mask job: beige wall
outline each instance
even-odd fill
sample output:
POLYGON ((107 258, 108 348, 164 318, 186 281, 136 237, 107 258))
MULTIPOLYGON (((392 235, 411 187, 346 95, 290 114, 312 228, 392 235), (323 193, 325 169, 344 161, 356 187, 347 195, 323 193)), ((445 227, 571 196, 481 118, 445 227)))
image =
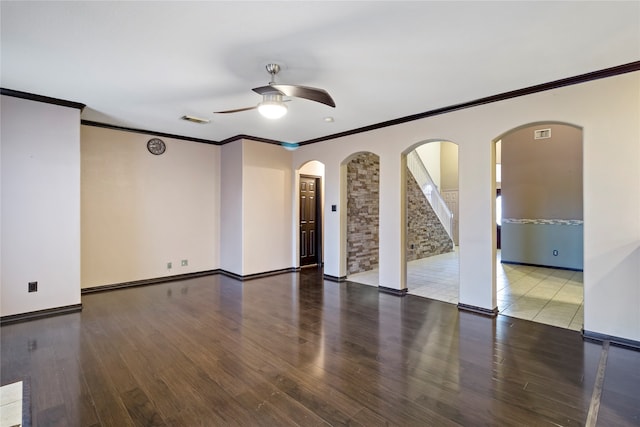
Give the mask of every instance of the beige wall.
POLYGON ((502 157, 502 202, 504 218, 533 219, 568 219, 583 220, 583 212, 582 129, 571 126, 548 123, 521 128, 503 136, 501 149, 502 157), (534 139, 535 129, 551 129, 551 139, 534 139))
POLYGON ((450 191, 458 189, 458 147, 455 143, 444 141, 441 144, 440 158, 441 168, 441 191, 450 191))
POLYGON ((283 269, 292 268, 292 245, 293 235, 291 225, 293 221, 293 173, 291 152, 277 145, 251 141, 243 141, 243 209, 241 213, 243 217, 243 268, 242 275, 248 275, 283 269))
POLYGON ((146 144, 151 135, 87 126, 81 126, 81 176, 82 288, 211 270, 219 267, 219 235, 220 147, 162 137, 168 148, 160 157, 147 152, 146 144), (187 260, 188 266, 181 266, 181 260, 187 260), (171 269, 166 268, 169 261, 173 264, 171 269))
POLYGON ((441 141, 435 141, 433 142, 425 143, 415 148, 416 153, 418 154, 438 191, 441 191, 441 141))
POLYGON ((212 270, 220 268, 238 275, 247 275, 291 267, 292 178, 291 154, 278 146, 245 140, 233 142, 222 147, 166 138, 167 151, 161 156, 150 155, 146 148, 146 141, 153 136, 82 125, 82 287, 89 287, 212 270), (187 259, 188 265, 182 266, 181 261, 187 259), (167 262, 172 262, 172 269, 167 268, 167 262), (221 189, 221 179, 226 183, 221 189))
POLYGON ((243 203, 243 141, 239 140, 221 146, 221 180, 224 184, 220 191, 220 237, 220 269, 242 275, 244 262, 243 249, 243 220, 244 216, 243 203))

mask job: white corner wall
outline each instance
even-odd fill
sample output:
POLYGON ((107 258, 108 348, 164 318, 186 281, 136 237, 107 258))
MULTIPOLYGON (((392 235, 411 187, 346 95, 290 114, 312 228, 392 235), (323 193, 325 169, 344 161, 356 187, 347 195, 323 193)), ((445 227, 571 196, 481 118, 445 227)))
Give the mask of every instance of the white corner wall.
POLYGON ((221 146, 221 192, 220 209, 221 213, 220 220, 220 269, 239 275, 243 275, 243 218, 245 212, 243 206, 243 141, 239 140, 221 146))
POLYGON ((7 316, 80 304, 80 113, 78 109, 48 104, 2 95, 0 123, 1 193, 1 247, 0 316, 7 316), (32 281, 38 281, 38 292, 28 293, 28 284, 32 281))
POLYGON ((162 137, 167 147, 163 155, 153 155, 146 149, 146 143, 153 135, 82 125, 81 129, 82 169, 82 287, 87 288, 219 269, 220 167, 220 146, 162 137), (187 266, 182 266, 182 260, 187 260, 187 266), (166 268, 171 261, 172 269, 166 268))
POLYGON ((221 269, 240 276, 247 276, 291 268, 294 250, 292 245, 293 233, 292 225, 293 219, 293 170, 291 164, 291 153, 277 145, 247 140, 239 140, 222 146, 221 173, 222 178, 221 201, 221 269))
POLYGON ((438 139, 452 141, 459 146, 460 260, 460 303, 492 310, 496 307, 495 272, 495 226, 494 222, 495 198, 495 140, 508 131, 530 123, 555 121, 580 126, 584 131, 584 242, 585 330, 640 341, 640 71, 466 109, 303 147, 294 152, 293 165, 299 165, 312 159, 325 163, 325 275, 345 277, 344 254, 340 246, 341 226, 340 215, 345 207, 340 204, 340 164, 345 158, 358 151, 370 151, 379 155, 381 163, 380 285, 400 289, 404 287, 403 211, 402 206, 401 163, 402 153, 419 142, 438 139), (331 204, 338 204, 338 212, 330 212, 331 204))

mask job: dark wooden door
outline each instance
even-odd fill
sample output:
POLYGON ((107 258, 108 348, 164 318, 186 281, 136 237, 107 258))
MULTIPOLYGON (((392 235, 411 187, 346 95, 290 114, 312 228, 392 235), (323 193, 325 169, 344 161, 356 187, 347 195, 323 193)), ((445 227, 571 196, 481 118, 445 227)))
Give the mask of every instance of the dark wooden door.
POLYGON ((320 221, 318 220, 319 204, 319 186, 320 178, 311 176, 300 175, 299 195, 300 213, 300 266, 306 266, 320 263, 319 257, 321 240, 320 237, 320 221))

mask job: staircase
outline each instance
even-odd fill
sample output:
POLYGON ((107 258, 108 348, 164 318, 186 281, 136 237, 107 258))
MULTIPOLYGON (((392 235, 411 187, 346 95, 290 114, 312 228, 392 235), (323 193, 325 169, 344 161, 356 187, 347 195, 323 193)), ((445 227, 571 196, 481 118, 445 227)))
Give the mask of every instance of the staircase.
POLYGON ((445 203, 442 197, 417 152, 414 150, 407 155, 407 165, 409 169, 440 221, 450 238, 453 240, 453 215, 445 203))

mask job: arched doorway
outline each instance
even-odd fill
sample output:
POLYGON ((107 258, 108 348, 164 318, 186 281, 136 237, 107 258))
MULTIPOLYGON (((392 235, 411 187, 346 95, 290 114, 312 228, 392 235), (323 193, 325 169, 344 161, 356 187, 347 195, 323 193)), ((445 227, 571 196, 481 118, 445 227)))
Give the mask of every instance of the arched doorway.
POLYGON ((406 198, 406 269, 408 293, 455 304, 459 303, 459 267, 457 251, 458 239, 458 146, 453 142, 436 140, 423 142, 415 146, 406 154, 407 158, 405 190, 406 198))
POLYGON ((496 143, 496 167, 501 173, 496 175, 496 185, 501 197, 501 218, 495 218, 500 225, 500 249, 496 248, 497 265, 496 284, 498 307, 501 314, 575 330, 582 329, 584 316, 583 259, 583 188, 582 129, 573 125, 551 122, 526 125, 507 132, 496 143))

